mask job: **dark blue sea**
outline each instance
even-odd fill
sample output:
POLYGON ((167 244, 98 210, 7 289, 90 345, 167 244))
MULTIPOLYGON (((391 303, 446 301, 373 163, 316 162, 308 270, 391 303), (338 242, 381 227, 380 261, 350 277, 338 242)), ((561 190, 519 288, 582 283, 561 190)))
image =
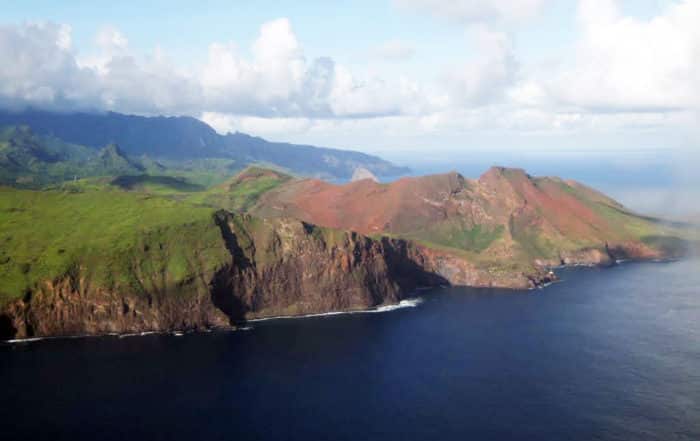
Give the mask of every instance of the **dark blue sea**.
POLYGON ((420 304, 387 312, 254 322, 247 331, 194 334, 49 340, 0 346, 0 432, 3 440, 401 440, 587 440, 700 440, 700 261, 685 261, 672 263, 624 264, 611 269, 570 269, 559 271, 562 281, 542 290, 517 292, 498 290, 451 288, 420 292, 420 304))

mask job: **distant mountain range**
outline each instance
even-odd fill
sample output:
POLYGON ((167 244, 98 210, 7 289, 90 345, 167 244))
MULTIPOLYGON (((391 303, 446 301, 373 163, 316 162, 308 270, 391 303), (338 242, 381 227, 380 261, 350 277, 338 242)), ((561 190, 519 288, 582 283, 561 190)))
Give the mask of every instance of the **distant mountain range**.
POLYGON ((198 161, 214 158, 226 159, 234 164, 234 169, 239 170, 252 163, 261 163, 275 166, 295 174, 334 179, 349 179, 357 168, 363 168, 378 176, 397 176, 409 172, 407 168, 395 165, 378 157, 354 151, 267 141, 261 138, 239 133, 219 134, 200 120, 189 117, 149 117, 126 115, 112 112, 104 113, 56 113, 32 110, 16 113, 0 111, 0 126, 29 126, 33 132, 41 136, 60 140, 64 143, 99 149, 109 144, 117 144, 127 156, 176 161, 198 161))
POLYGON ((35 134, 28 126, 11 126, 0 129, 0 184, 31 188, 41 187, 47 185, 80 178, 101 176, 136 175, 147 172, 146 167, 138 161, 130 158, 115 144, 110 144, 98 150, 79 145, 66 143, 59 139, 35 134))

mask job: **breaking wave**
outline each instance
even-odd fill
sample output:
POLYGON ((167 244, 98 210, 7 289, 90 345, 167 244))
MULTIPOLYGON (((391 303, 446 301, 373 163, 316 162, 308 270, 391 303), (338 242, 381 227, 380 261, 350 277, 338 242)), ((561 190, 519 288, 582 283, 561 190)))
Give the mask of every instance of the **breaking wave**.
POLYGON ((385 305, 374 308, 362 310, 342 311, 334 311, 323 313, 319 313, 299 315, 274 316, 248 320, 245 322, 257 322, 281 319, 291 319, 317 317, 332 316, 336 315, 351 314, 380 313, 393 311, 399 309, 415 307, 422 303, 423 299, 418 297, 416 298, 401 300, 398 304, 385 305))
MULTIPOLYGON (((392 311, 398 309, 418 306, 424 300, 421 298, 416 298, 412 299, 408 299, 402 300, 397 304, 382 306, 377 308, 364 311, 369 313, 384 312, 392 311)), ((363 312, 362 310, 358 312, 363 312)))

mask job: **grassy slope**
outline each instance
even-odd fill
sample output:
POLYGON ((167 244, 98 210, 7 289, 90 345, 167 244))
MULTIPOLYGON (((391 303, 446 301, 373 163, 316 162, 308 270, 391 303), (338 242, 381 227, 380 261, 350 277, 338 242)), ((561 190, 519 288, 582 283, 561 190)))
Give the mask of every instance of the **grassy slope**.
POLYGON ((188 205, 166 198, 106 190, 75 193, 52 191, 37 191, 2 188, 0 192, 0 281, 0 303, 16 298, 35 284, 61 276, 80 267, 86 268, 91 282, 101 286, 128 285, 138 289, 142 282, 133 272, 135 262, 146 262, 151 274, 143 274, 143 279, 152 280, 164 274, 168 283, 176 284, 189 275, 193 256, 211 265, 226 257, 218 239, 220 234, 212 220, 212 209, 188 205))
POLYGON ((139 160, 146 168, 146 174, 153 176, 166 176, 186 181, 191 184, 202 188, 206 188, 217 185, 238 172, 242 171, 242 166, 234 160, 223 158, 210 158, 182 161, 165 160, 165 159, 154 160, 143 157, 139 160))
POLYGON ((171 174, 152 175, 150 174, 124 175, 113 177, 100 177, 83 179, 75 182, 59 183, 44 189, 68 192, 101 191, 114 191, 121 190, 132 193, 141 193, 145 195, 157 196, 197 206, 203 206, 232 211, 244 211, 257 201, 262 194, 289 180, 290 176, 258 167, 251 166, 223 182, 217 181, 217 185, 207 187, 185 177, 171 174), (252 175, 252 179, 240 179, 252 175), (263 175, 258 172, 267 172, 263 175))
MULTIPOLYGON (((153 177, 135 179, 137 191, 125 191, 122 186, 112 185, 113 178, 89 179, 57 186, 53 189, 41 191, 0 187, 0 305, 19 297, 28 289, 37 284, 63 275, 80 267, 88 270, 90 282, 105 287, 128 286, 137 292, 148 288, 148 280, 174 286, 192 275, 195 266, 215 267, 226 259, 226 250, 222 247, 221 234, 213 219, 213 213, 220 208, 240 212, 261 194, 286 178, 276 179, 270 176, 239 183, 228 191, 221 187, 200 191, 182 191, 182 181, 153 177)), ((133 181, 122 178, 121 183, 133 181)))
POLYGON ((493 227, 485 225, 477 224, 473 226, 466 225, 462 222, 455 222, 451 221, 437 223, 421 231, 400 235, 406 238, 420 241, 437 246, 457 249, 473 253, 478 254, 485 250, 504 235, 504 226, 498 225, 493 227))
POLYGON ((219 208, 223 208, 232 211, 246 211, 255 203, 262 194, 289 180, 290 176, 270 170, 253 166, 246 169, 234 177, 219 185, 210 188, 206 191, 187 195, 186 200, 191 203, 206 205, 219 208))

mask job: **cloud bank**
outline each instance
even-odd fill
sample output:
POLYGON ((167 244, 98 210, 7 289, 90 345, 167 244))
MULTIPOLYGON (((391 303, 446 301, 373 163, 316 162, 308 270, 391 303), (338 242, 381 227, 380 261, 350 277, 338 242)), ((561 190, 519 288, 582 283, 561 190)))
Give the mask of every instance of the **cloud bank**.
POLYGON ((146 57, 138 57, 130 51, 127 38, 114 28, 103 29, 95 38, 100 53, 80 60, 71 49, 69 27, 50 23, 0 27, 0 57, 6 61, 0 68, 0 102, 4 107, 17 108, 28 106, 60 110, 103 109, 146 114, 165 114, 214 112, 261 117, 277 117, 362 118, 403 114, 421 105, 426 99, 420 94, 418 85, 405 79, 390 82, 380 77, 356 75, 327 56, 308 61, 288 19, 278 19, 263 24, 251 50, 252 58, 243 57, 234 43, 214 43, 209 46, 207 62, 194 71, 183 72, 158 50, 146 57))
POLYGON ((453 21, 466 23, 473 22, 495 21, 513 22, 525 20, 531 18, 537 14, 544 4, 546 0, 492 0, 488 1, 480 0, 393 0, 398 7, 421 12, 427 12, 439 17, 453 21))
POLYGON ((106 110, 142 114, 186 114, 200 117, 220 131, 243 130, 262 135, 316 134, 324 137, 354 135, 356 139, 375 139, 378 131, 397 138, 427 135, 461 136, 472 132, 567 133, 578 131, 645 131, 659 128, 692 127, 697 121, 700 104, 700 7, 699 1, 685 0, 672 4, 655 17, 644 19, 623 16, 615 0, 579 0, 576 11, 577 35, 574 45, 553 62, 521 58, 510 23, 522 23, 536 16, 546 4, 544 0, 449 1, 435 0, 393 0, 398 9, 428 12, 463 36, 445 43, 454 48, 452 62, 433 67, 433 80, 389 73, 376 66, 413 62, 423 56, 409 43, 398 38, 377 43, 363 66, 346 66, 327 56, 309 59, 289 20, 282 18, 263 23, 250 48, 241 48, 234 42, 211 42, 201 65, 184 68, 158 48, 145 55, 132 52, 128 37, 112 26, 104 28, 95 36, 95 53, 79 54, 73 49, 70 25, 40 22, 0 27, 0 107, 14 109, 30 107, 62 111, 85 110, 106 110))

